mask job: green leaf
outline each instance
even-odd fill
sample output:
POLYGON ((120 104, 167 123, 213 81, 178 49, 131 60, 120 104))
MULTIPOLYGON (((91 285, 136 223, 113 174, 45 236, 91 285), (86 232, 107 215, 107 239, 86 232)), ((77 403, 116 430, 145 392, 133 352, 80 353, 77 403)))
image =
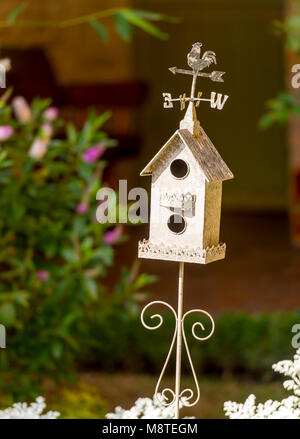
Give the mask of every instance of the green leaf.
POLYGON ((154 21, 162 21, 174 23, 178 23, 180 20, 179 18, 170 16, 163 14, 150 11, 138 10, 132 10, 138 17, 143 18, 147 20, 154 21))
POLYGON ((103 113, 96 118, 94 124, 94 129, 97 130, 108 120, 111 118, 112 114, 113 113, 109 110, 103 113))
POLYGON ((62 250, 62 254, 64 258, 67 262, 74 262, 78 261, 78 257, 76 253, 75 253, 73 249, 69 248, 65 248, 62 250))
POLYGON ((89 183, 92 177, 93 172, 93 168, 88 164, 83 162, 79 164, 78 168, 78 172, 82 179, 83 178, 87 184, 89 183))
POLYGON ((0 163, 4 161, 6 159, 7 155, 7 151, 0 151, 0 163))
POLYGON ((156 282, 157 278, 156 276, 152 275, 148 275, 144 273, 140 274, 134 285, 136 289, 139 289, 152 283, 156 282))
POLYGON ((97 33, 100 38, 105 41, 108 40, 108 34, 107 30, 99 21, 95 20, 92 20, 89 22, 92 27, 97 33))
POLYGON ((91 236, 86 237, 82 242, 81 245, 81 250, 84 252, 91 249, 93 245, 93 240, 91 236))
POLYGON ((86 287, 90 297, 92 300, 96 300, 98 297, 98 287, 96 282, 91 278, 87 276, 84 277, 85 285, 86 287))
POLYGON ((266 105, 268 112, 260 118, 259 126, 263 129, 268 128, 272 125, 276 123, 281 124, 286 123, 290 117, 294 114, 299 114, 300 110, 299 101, 299 93, 295 94, 291 94, 287 92, 282 92, 277 95, 277 97, 268 101, 266 105))
POLYGON ((8 24, 14 24, 16 20, 22 11, 27 7, 27 3, 25 2, 23 3, 22 3, 12 11, 9 14, 6 20, 8 24))
POLYGON ((3 107, 11 96, 13 91, 13 87, 9 87, 1 96, 0 99, 1 107, 3 107))
POLYGON ((83 217, 79 216, 75 218, 74 223, 74 233, 80 236, 85 232, 86 226, 85 220, 83 217))
POLYGON ((96 259, 100 259, 103 263, 107 265, 111 265, 113 261, 114 252, 112 247, 108 245, 102 246, 102 247, 96 250, 93 254, 93 259, 98 260, 96 259))
POLYGON ((122 13, 121 12, 117 12, 114 16, 116 29, 120 36, 126 41, 130 41, 132 37, 132 27, 124 17, 122 13))
POLYGON ((58 334, 60 337, 62 339, 69 345, 74 349, 77 350, 79 347, 78 342, 72 337, 68 334, 65 334, 60 331, 58 334))
POLYGON ((129 9, 125 9, 121 11, 120 12, 125 19, 126 20, 131 24, 139 28, 145 32, 153 36, 164 40, 169 38, 169 35, 163 32, 156 26, 151 23, 140 17, 133 11, 129 9))
POLYGON ((0 323, 8 327, 12 326, 15 322, 16 318, 16 311, 15 306, 11 303, 7 303, 5 304, 0 306, 0 323))
POLYGON ((11 295, 14 302, 22 306, 26 307, 28 304, 29 293, 26 291, 14 291, 11 295))
POLYGON ((266 129, 273 125, 276 121, 273 115, 269 113, 268 113, 264 115, 260 118, 259 123, 259 125, 258 123, 260 129, 266 129))
POLYGON ((67 138, 68 140, 71 144, 76 142, 77 138, 77 134, 76 129, 73 123, 68 123, 66 129, 67 134, 67 138))
POLYGON ((61 357, 63 352, 63 346, 61 342, 60 341, 56 341, 52 344, 51 348, 53 356, 57 359, 61 357))
POLYGON ((286 24, 291 28, 297 30, 299 30, 298 29, 300 25, 300 15, 292 15, 286 20, 286 24))

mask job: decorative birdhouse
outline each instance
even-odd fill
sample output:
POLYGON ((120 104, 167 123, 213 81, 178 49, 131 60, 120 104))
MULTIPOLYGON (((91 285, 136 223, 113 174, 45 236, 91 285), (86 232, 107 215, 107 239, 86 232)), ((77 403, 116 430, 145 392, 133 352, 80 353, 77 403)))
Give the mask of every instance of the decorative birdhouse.
POLYGON ((185 70, 174 67, 169 69, 172 73, 180 73, 192 75, 193 79, 190 98, 184 94, 173 100, 170 93, 164 93, 164 108, 173 108, 173 101, 179 101, 183 110, 187 101, 187 110, 179 128, 163 146, 142 171, 141 176, 152 176, 151 191, 150 235, 148 240, 139 241, 139 257, 164 260, 205 264, 225 258, 226 244, 219 241, 221 211, 222 189, 223 181, 233 178, 233 175, 207 135, 197 119, 196 110, 201 101, 209 101, 211 108, 222 109, 228 96, 211 92, 210 99, 204 99, 200 91, 195 98, 196 77, 202 76, 207 77, 214 81, 223 82, 222 76, 224 72, 201 73, 201 70, 216 62, 215 52, 206 51, 201 58, 201 43, 196 43, 188 55, 188 64, 193 70, 185 70))

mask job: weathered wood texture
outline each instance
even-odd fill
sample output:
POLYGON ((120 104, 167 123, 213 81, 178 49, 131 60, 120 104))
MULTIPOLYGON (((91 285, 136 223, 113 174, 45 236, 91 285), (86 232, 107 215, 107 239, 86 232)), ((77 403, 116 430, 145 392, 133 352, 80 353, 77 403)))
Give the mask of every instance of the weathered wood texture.
POLYGON ((210 182, 217 181, 222 181, 234 178, 232 173, 214 146, 202 127, 200 126, 199 138, 194 138, 191 133, 187 130, 179 130, 180 135, 184 141, 186 145, 190 148, 193 154, 199 163, 200 166, 205 175, 206 179, 210 182))
POLYGON ((206 183, 205 202, 204 228, 203 239, 203 247, 208 248, 219 244, 220 227, 221 213, 222 191, 222 182, 216 181, 217 182, 206 183))
POLYGON ((152 169, 156 161, 161 158, 164 152, 165 155, 172 143, 173 137, 177 135, 181 138, 184 143, 191 151, 198 162, 208 182, 209 181, 222 181, 234 178, 232 173, 220 155, 212 143, 202 127, 200 127, 200 138, 194 138, 190 132, 186 129, 177 130, 174 135, 170 138, 153 158, 142 171, 140 175, 144 176, 152 174, 152 169))

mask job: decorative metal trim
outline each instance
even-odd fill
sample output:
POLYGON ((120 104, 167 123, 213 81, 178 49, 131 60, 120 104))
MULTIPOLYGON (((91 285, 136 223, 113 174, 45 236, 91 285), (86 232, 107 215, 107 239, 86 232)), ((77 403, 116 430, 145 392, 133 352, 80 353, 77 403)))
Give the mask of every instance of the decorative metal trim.
POLYGON ((206 249, 198 248, 183 247, 166 245, 162 243, 157 244, 145 239, 139 242, 138 247, 138 257, 141 258, 158 259, 162 260, 177 261, 205 264, 214 261, 225 258, 226 247, 226 243, 220 243, 216 246, 208 247, 206 249))
POLYGON ((194 209, 195 204, 196 196, 191 194, 190 192, 184 193, 186 194, 176 192, 174 193, 170 193, 166 191, 167 192, 162 192, 160 195, 160 205, 166 207, 176 208, 184 210, 190 209, 190 210, 194 209))

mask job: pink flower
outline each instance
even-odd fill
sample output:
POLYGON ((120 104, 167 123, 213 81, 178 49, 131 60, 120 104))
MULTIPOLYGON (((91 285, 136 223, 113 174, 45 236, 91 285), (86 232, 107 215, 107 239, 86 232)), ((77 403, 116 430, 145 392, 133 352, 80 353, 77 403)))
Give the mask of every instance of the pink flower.
POLYGON ((12 127, 8 125, 3 125, 5 126, 0 126, 0 141, 2 141, 6 140, 11 137, 14 131, 12 127))
POLYGON ((45 122, 42 126, 42 139, 48 140, 48 141, 50 140, 53 133, 53 127, 51 123, 47 122, 45 122))
POLYGON ((19 96, 20 97, 15 97, 12 102, 12 106, 16 117, 19 121, 19 122, 23 124, 27 124, 31 119, 31 109, 27 102, 24 98, 19 96))
POLYGON ((1 59, 0 61, 1 67, 2 65, 4 69, 6 70, 4 71, 10 71, 11 69, 11 61, 10 59, 6 57, 6 58, 1 59))
POLYGON ((85 201, 83 201, 79 204, 78 204, 76 209, 77 213, 82 214, 86 214, 88 212, 89 208, 89 203, 85 201))
POLYGON ((41 160, 44 156, 47 150, 48 141, 44 139, 40 139, 39 138, 35 139, 30 148, 29 152, 29 156, 35 160, 41 160))
POLYGON ((47 121, 53 121, 57 119, 59 115, 59 111, 57 107, 53 106, 50 107, 44 111, 43 115, 47 121))
POLYGON ((40 270, 36 272, 36 276, 39 281, 44 282, 48 280, 49 278, 49 272, 47 270, 43 269, 41 270, 40 270))
POLYGON ((108 244, 113 244, 117 242, 121 236, 123 231, 123 230, 122 226, 119 225, 114 228, 115 229, 110 230, 104 234, 103 238, 103 242, 107 243, 108 244))
POLYGON ((97 145, 88 149, 83 153, 82 158, 84 162, 89 163, 93 163, 97 161, 104 153, 106 149, 105 144, 106 143, 102 142, 97 145))

